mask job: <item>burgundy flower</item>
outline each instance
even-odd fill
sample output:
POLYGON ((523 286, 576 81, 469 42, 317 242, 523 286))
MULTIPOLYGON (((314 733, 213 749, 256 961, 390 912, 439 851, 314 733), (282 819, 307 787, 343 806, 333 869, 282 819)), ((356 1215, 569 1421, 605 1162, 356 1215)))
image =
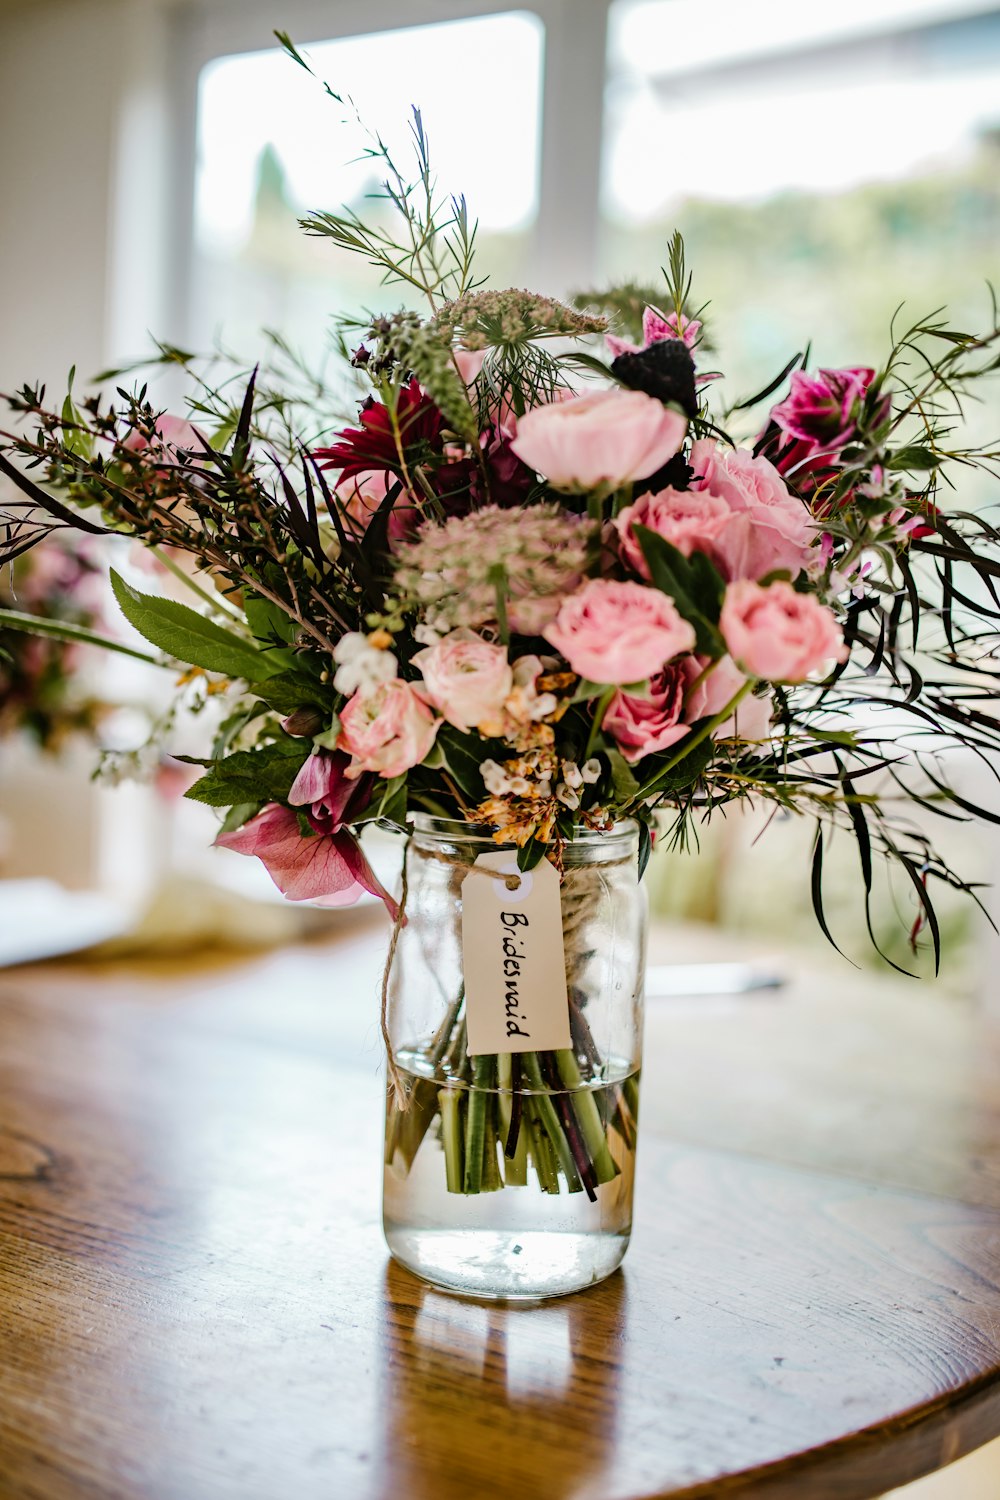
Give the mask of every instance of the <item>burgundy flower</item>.
MULTIPOLYGON (((342 480, 378 469, 401 474, 401 462, 390 412, 384 404, 369 398, 362 407, 359 418, 360 427, 341 430, 338 441, 331 446, 314 450, 314 456, 324 469, 340 469, 342 480)), ((422 462, 429 454, 440 454, 443 446, 444 417, 414 378, 398 392, 395 416, 407 464, 422 462)))

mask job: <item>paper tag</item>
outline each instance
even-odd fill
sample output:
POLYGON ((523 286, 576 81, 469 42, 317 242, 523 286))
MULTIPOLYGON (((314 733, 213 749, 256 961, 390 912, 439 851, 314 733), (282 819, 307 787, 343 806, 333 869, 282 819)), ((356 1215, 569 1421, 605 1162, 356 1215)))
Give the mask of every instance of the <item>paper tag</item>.
POLYGON ((498 872, 495 881, 473 872, 462 883, 462 926, 468 1054, 475 1055, 569 1049, 571 1042, 563 941, 559 876, 553 865, 545 858, 530 872, 518 872, 515 854, 499 852, 479 855, 475 867, 498 872), (508 889, 507 877, 517 878, 517 888, 508 889))

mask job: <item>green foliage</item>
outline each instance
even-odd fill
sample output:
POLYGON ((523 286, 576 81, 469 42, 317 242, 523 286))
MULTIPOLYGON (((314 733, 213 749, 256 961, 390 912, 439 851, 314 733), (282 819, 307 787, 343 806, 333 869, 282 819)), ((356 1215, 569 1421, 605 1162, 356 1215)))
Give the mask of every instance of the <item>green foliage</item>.
POLYGON ((645 527, 637 526, 635 530, 655 586, 672 598, 681 614, 695 629, 697 650, 716 659, 725 654, 725 644, 718 629, 718 622, 725 590, 723 579, 708 557, 695 551, 689 559, 663 537, 645 527))
POLYGON ((261 804, 286 798, 311 746, 308 741, 284 737, 246 751, 236 751, 213 764, 206 774, 184 793, 188 798, 215 807, 228 807, 238 804, 261 804))
POLYGON ((179 602, 141 593, 112 570, 111 579, 115 597, 125 617, 143 637, 178 662, 252 682, 262 681, 280 670, 280 665, 248 642, 179 602))
POLYGON ((163 665, 156 658, 87 628, 44 617, 7 609, 0 609, 0 627, 74 644, 97 646, 154 665, 163 665))

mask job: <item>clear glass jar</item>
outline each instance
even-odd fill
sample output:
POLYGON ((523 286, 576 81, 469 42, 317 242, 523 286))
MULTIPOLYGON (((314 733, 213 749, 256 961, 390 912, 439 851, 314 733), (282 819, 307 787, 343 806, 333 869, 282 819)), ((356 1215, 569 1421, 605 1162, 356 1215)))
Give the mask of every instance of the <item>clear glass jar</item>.
POLYGON ((466 1050, 462 931, 462 883, 478 856, 499 847, 469 825, 418 815, 408 849, 406 914, 392 966, 387 1017, 391 1049, 404 1102, 390 1076, 387 1094, 383 1210, 384 1235, 394 1258, 436 1286, 483 1298, 539 1298, 572 1292, 607 1277, 622 1262, 631 1232, 642 1030, 646 903, 638 878, 638 828, 629 821, 601 834, 584 830, 567 846, 560 890, 572 1049, 469 1058, 466 1050))

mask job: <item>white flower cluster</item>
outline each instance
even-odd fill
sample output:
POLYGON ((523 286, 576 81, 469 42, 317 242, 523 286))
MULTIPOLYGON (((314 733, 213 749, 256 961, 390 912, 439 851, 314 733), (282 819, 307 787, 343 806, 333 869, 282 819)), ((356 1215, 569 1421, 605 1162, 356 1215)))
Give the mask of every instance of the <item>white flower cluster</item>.
POLYGON ((336 690, 349 696, 359 691, 363 696, 371 695, 380 685, 397 677, 398 665, 392 652, 374 645, 369 637, 359 632, 351 632, 342 637, 334 649, 333 656, 338 667, 333 680, 336 690))
POLYGON ((553 796, 571 810, 575 810, 580 804, 580 790, 584 785, 596 783, 602 774, 598 758, 590 758, 582 768, 572 761, 559 762, 558 777, 554 786, 551 772, 533 778, 523 773, 531 769, 541 756, 536 752, 506 766, 492 760, 483 761, 480 770, 486 787, 493 796, 531 797, 546 801, 553 796))

